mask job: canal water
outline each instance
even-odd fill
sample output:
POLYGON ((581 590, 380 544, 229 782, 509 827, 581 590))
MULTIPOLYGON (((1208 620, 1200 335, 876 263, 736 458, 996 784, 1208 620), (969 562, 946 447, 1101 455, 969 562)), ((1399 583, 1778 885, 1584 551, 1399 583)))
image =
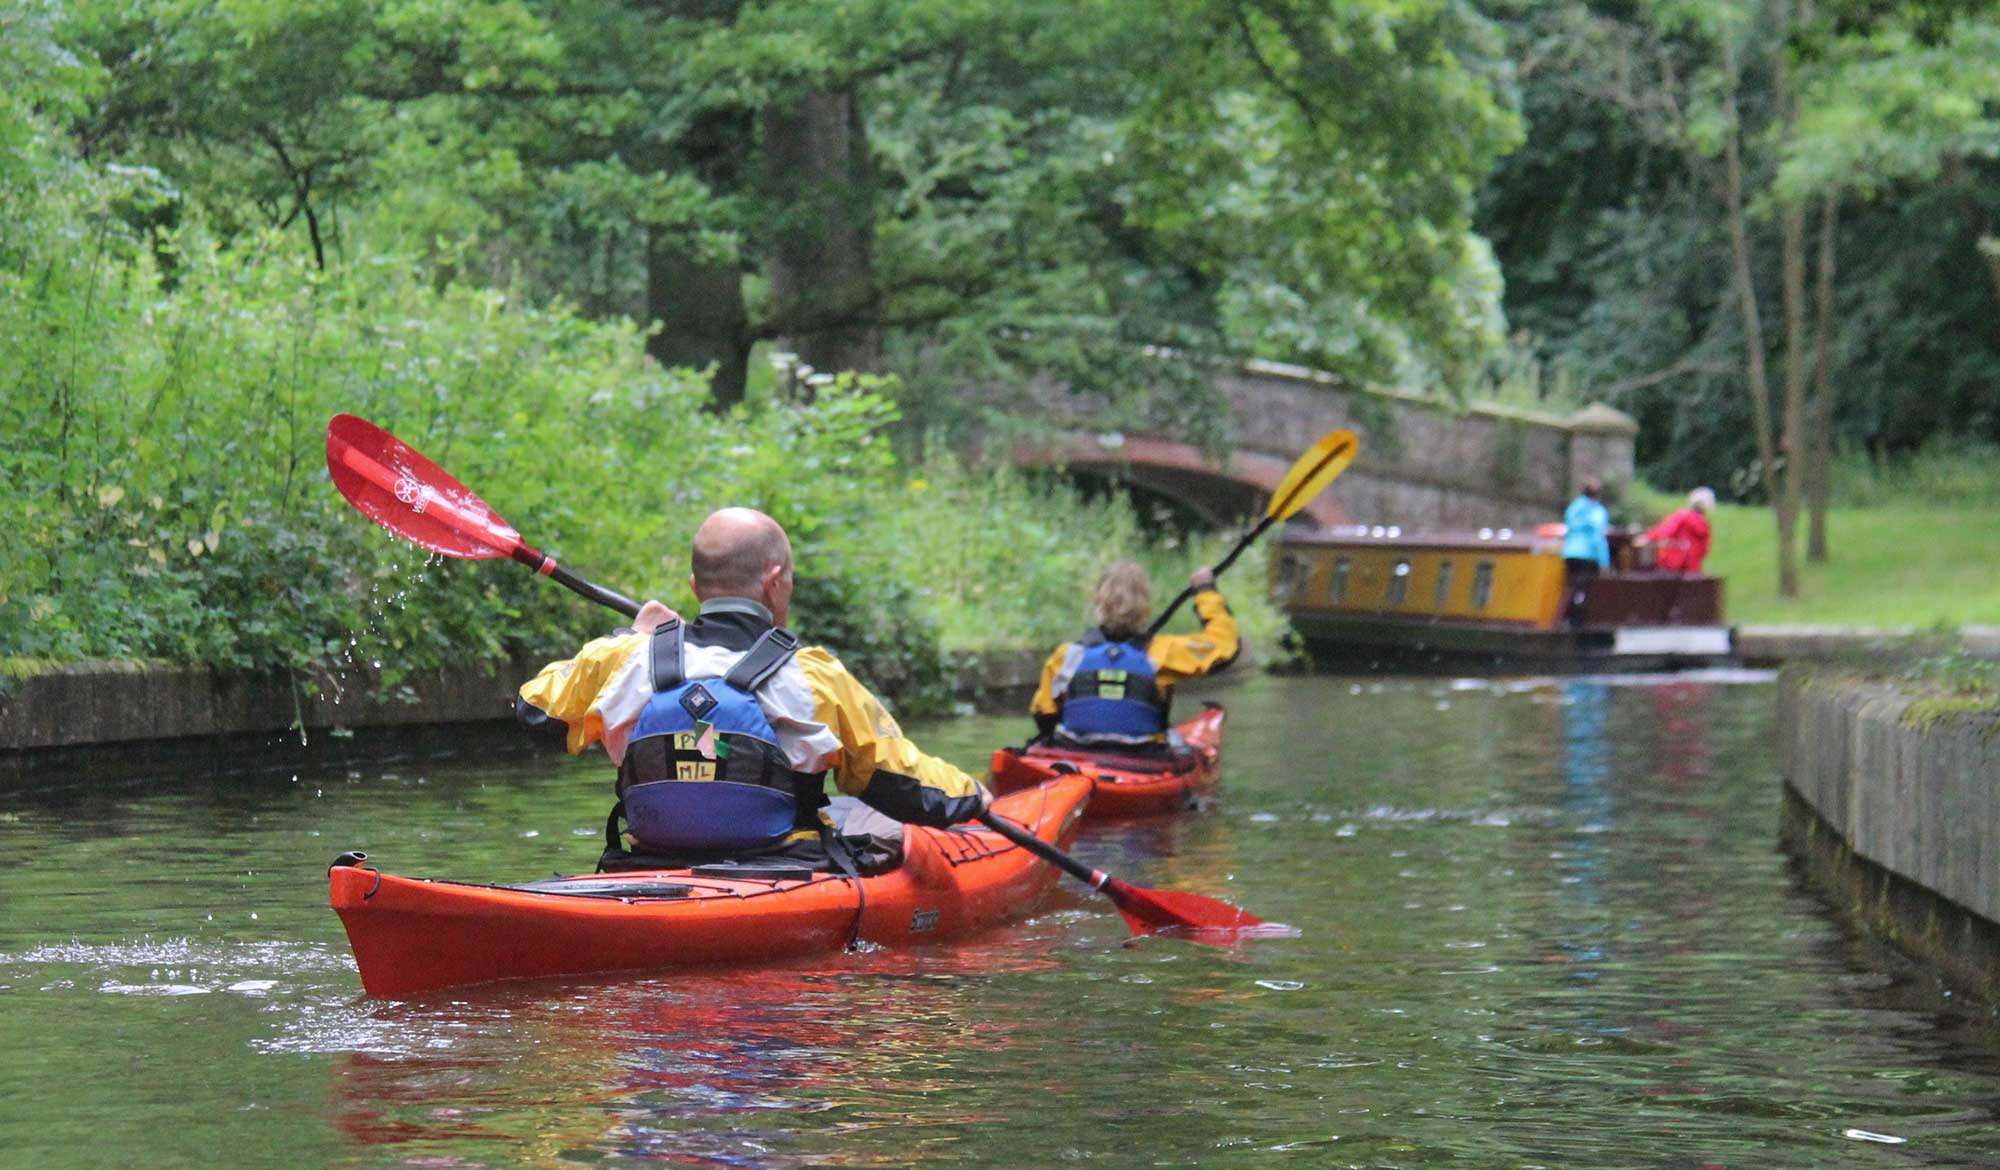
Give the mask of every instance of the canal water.
MULTIPOLYGON (((504 731, 457 754, 306 773, 167 774, 116 783, 52 776, 50 793, 0 798, 0 1164, 10 1168, 731 1166, 1887 1167, 2000 1165, 2000 1039, 1987 1012, 1944 995, 1920 969, 1846 934, 1781 854, 1770 683, 1718 675, 1653 681, 1248 678, 1208 691, 1232 710, 1221 800, 1205 813, 1086 832, 1078 852, 1132 881, 1225 897, 1301 932, 1231 950, 1158 939, 1133 942, 1105 904, 1066 890, 1020 924, 967 945, 862 953, 773 968, 490 986, 405 1004, 365 999, 325 891, 325 863, 357 846, 396 872, 508 881, 589 867, 598 849, 609 779, 603 762, 503 752, 504 731)), ((965 763, 1023 732, 1024 720, 980 717, 915 727, 923 743, 965 763)))

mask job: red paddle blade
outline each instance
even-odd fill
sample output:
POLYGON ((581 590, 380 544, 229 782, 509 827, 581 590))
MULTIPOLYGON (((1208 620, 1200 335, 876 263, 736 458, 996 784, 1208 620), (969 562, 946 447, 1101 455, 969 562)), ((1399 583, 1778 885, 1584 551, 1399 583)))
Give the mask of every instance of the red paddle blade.
POLYGON ((357 510, 392 532, 420 546, 448 556, 467 559, 485 559, 509 556, 521 543, 519 533, 498 516, 473 492, 392 434, 356 416, 340 414, 329 420, 326 443, 327 464, 336 487, 357 510))
POLYGON ((1267 933, 1291 933, 1288 927, 1272 927, 1263 920, 1239 908, 1208 897, 1184 892, 1141 888, 1113 878, 1104 887, 1135 934, 1168 931, 1191 940, 1221 945, 1267 933))

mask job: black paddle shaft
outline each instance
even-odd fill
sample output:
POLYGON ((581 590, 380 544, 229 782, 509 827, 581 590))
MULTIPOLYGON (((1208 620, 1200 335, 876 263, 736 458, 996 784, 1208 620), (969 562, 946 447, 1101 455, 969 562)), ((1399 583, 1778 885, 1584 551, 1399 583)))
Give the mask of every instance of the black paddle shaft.
POLYGON ((988 810, 978 816, 980 823, 1004 837, 1014 844, 1034 854, 1094 888, 1103 888, 1105 877, 1054 846, 1049 844, 1025 829, 988 810))
POLYGON ((618 592, 595 584, 563 567, 552 558, 521 542, 509 554, 512 559, 533 569, 590 601, 608 607, 628 617, 636 617, 641 607, 637 602, 618 592))
MULTIPOLYGON (((1273 516, 1267 516, 1239 540, 1233 549, 1212 570, 1213 575, 1218 577, 1231 566, 1238 557, 1277 519, 1273 516)), ((1148 637, 1159 633, 1182 605, 1193 597, 1197 591, 1192 585, 1184 588, 1153 622, 1146 632, 1148 637)))
POLYGON ((551 578, 587 599, 612 609, 629 618, 636 617, 641 607, 639 603, 620 593, 595 584, 558 565, 554 567, 550 573, 551 578))

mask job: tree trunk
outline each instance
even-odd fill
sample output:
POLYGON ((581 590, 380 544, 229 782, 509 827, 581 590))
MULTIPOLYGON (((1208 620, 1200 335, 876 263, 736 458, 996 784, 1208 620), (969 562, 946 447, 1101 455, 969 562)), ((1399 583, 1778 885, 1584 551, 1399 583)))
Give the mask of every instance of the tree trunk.
MULTIPOLYGON (((1812 456, 1806 418, 1806 391, 1810 374, 1810 337, 1808 331, 1805 290, 1807 213, 1804 203, 1792 198, 1779 205, 1782 291, 1786 352, 1780 448, 1786 460, 1780 480, 1780 497, 1775 501, 1781 542, 1781 596, 1797 596, 1795 533, 1802 500, 1801 483, 1807 476, 1812 456), (1784 587, 1784 563, 1793 562, 1791 588, 1784 587)), ((1774 86, 1785 141, 1793 138, 1799 111, 1788 86, 1783 38, 1776 50, 1774 86)))
POLYGON ((690 249, 684 233, 654 227, 649 235, 647 262, 647 313, 661 327, 646 340, 647 353, 664 367, 703 369, 714 366, 711 384, 714 410, 724 411, 743 400, 751 340, 740 272, 735 264, 704 259, 690 249))
POLYGON ((1737 72, 1733 48, 1725 43, 1727 90, 1723 102, 1728 129, 1724 151, 1726 193, 1725 208, 1731 246, 1732 269, 1745 338, 1745 364, 1762 480, 1777 523, 1779 595, 1791 598, 1799 593, 1792 516, 1785 510, 1779 480, 1768 380, 1765 365, 1765 345, 1750 259, 1744 210, 1740 120, 1736 95, 1737 72))
POLYGON ((1785 317, 1786 349, 1780 448, 1786 463, 1779 480, 1780 495, 1773 505, 1779 510, 1778 527, 1786 547, 1781 550, 1780 562, 1793 561, 1794 581, 1790 589, 1784 588, 1781 568, 1781 596, 1797 596, 1795 535, 1802 502, 1802 481, 1807 477, 1811 456, 1806 417, 1806 389, 1811 372, 1809 365, 1811 351, 1807 320, 1805 286, 1806 258, 1806 209, 1801 202, 1787 201, 1779 207, 1782 297, 1785 317))
POLYGON ((774 206, 775 221, 769 269, 774 330, 804 363, 820 372, 875 371, 880 360, 880 302, 872 260, 875 186, 864 127, 851 91, 815 91, 767 110, 763 119, 766 187, 774 206))
POLYGON ((1834 329, 1836 253, 1838 221, 1838 194, 1830 191, 1823 200, 1817 267, 1815 388, 1810 416, 1809 469, 1806 484, 1808 504, 1807 560, 1823 563, 1828 559, 1827 513, 1830 503, 1833 416, 1835 409, 1832 374, 1834 329))

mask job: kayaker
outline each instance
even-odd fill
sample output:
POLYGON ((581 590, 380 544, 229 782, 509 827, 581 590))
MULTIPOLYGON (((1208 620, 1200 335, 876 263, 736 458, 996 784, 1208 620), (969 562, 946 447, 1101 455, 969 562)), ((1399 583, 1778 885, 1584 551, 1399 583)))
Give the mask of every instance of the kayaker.
POLYGON ((1566 508, 1564 519, 1565 529, 1562 550, 1565 568, 1566 618, 1570 626, 1583 624, 1589 588, 1601 571, 1610 565, 1608 537, 1609 515, 1601 500, 1601 481, 1587 477, 1580 486, 1580 493, 1566 508))
POLYGON ((898 821, 940 828, 976 817, 992 799, 983 784, 951 764, 919 751, 876 697, 824 648, 800 647, 784 626, 793 590, 792 548, 782 526, 762 512, 740 507, 717 510, 694 535, 690 583, 700 614, 688 623, 656 599, 645 602, 629 630, 587 643, 574 658, 548 665, 520 690, 519 710, 526 722, 561 720, 572 754, 600 741, 618 768, 617 788, 628 826, 647 860, 693 861, 781 857, 818 864, 826 859, 823 774, 831 770, 841 792, 898 821))
POLYGON ((1179 681, 1222 669, 1235 659, 1240 648, 1238 627, 1207 566, 1190 575, 1195 607, 1204 629, 1193 635, 1146 635, 1152 609, 1150 585, 1143 567, 1128 560, 1109 565, 1098 580, 1093 598, 1097 624, 1076 641, 1059 645, 1046 661, 1031 708, 1041 738, 1058 746, 1147 754, 1172 751, 1169 711, 1172 689, 1179 681))

